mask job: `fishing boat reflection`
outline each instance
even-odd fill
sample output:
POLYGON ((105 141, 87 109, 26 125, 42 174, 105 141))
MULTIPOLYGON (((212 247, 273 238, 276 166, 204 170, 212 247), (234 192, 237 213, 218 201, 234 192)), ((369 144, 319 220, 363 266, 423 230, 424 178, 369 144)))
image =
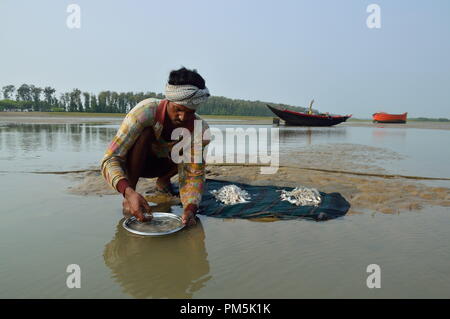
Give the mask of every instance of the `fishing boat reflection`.
POLYGON ((393 129, 381 128, 374 128, 372 131, 372 140, 377 143, 390 142, 404 143, 406 139, 407 131, 407 130, 397 128, 393 129))
POLYGON ((122 287, 125 292, 136 298, 192 298, 193 293, 204 287, 205 283, 211 278, 205 245, 205 234, 201 221, 197 219, 197 225, 180 231, 174 234, 158 237, 147 237, 131 234, 122 227, 123 219, 118 223, 114 238, 106 245, 103 253, 105 264, 112 270, 112 276, 122 287))

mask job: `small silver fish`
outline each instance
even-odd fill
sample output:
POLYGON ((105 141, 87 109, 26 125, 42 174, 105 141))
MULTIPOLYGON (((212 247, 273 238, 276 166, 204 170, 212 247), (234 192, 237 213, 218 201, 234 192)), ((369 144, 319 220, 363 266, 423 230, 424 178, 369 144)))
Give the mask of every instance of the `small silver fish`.
POLYGON ((282 201, 288 201, 292 204, 294 204, 297 206, 318 206, 322 200, 320 194, 318 190, 313 188, 300 187, 296 187, 291 191, 281 190, 282 194, 281 193, 280 197, 282 201))
POLYGON ((250 196, 247 191, 243 190, 237 186, 235 185, 227 185, 217 190, 210 191, 211 194, 215 196, 216 200, 221 201, 223 204, 228 205, 239 203, 247 202, 250 198, 250 196))

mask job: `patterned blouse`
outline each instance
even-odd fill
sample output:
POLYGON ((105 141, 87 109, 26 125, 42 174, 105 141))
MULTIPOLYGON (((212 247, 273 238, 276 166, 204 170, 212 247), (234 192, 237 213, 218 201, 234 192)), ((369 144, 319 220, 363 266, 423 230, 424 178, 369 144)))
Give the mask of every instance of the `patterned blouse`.
MULTIPOLYGON (((101 167, 102 174, 109 185, 120 192, 118 187, 119 181, 127 179, 124 169, 124 164, 128 150, 132 147, 142 131, 149 126, 153 127, 156 139, 152 146, 152 152, 158 157, 169 157, 172 148, 178 141, 166 142, 161 135, 163 127, 167 104, 167 100, 147 99, 137 104, 126 116, 123 121, 113 140, 109 145, 102 160, 101 167)), ((203 159, 200 163, 183 163, 178 164, 178 169, 180 192, 180 198, 184 208, 189 204, 199 205, 202 195, 205 178, 205 165, 203 159)), ((195 120, 202 120, 202 134, 210 126, 195 113, 195 120)), ((201 145, 201 150, 197 146, 195 150, 199 154, 203 154, 204 149, 209 142, 205 139, 201 145)), ((195 155, 193 144, 191 147, 191 153, 195 155)), ((189 129, 192 133, 193 127, 193 122, 189 129)))

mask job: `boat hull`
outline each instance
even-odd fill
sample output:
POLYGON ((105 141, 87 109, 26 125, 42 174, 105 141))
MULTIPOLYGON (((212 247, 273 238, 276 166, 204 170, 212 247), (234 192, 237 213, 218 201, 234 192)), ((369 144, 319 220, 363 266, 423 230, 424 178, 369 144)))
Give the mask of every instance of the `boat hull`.
POLYGON ((373 116, 373 122, 376 123, 398 123, 403 124, 407 122, 407 113, 399 114, 390 114, 382 112, 378 112, 380 113, 374 113, 373 116))
POLYGON ((267 105, 268 108, 276 115, 280 118, 285 121, 285 125, 290 126, 331 126, 339 124, 345 121, 352 116, 326 116, 312 115, 301 113, 285 110, 280 110, 267 105))

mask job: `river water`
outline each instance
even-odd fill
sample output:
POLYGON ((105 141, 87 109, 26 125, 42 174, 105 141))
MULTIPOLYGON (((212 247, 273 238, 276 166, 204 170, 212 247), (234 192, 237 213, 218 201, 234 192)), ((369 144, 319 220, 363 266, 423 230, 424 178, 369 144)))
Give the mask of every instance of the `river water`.
MULTIPOLYGON (((97 167, 105 149, 117 129, 118 125, 82 124, 4 124, 0 125, 0 194, 2 222, 0 226, 0 298, 396 298, 450 298, 450 217, 448 208, 436 206, 397 215, 370 214, 354 215, 320 223, 301 220, 262 223, 243 220, 225 220, 200 216, 200 224, 163 238, 144 238, 127 233, 122 227, 121 196, 77 196, 66 192, 73 181, 61 175, 32 173, 38 172, 79 170, 97 167), (381 270, 381 289, 368 289, 366 282, 369 264, 378 264, 381 270), (81 270, 81 288, 69 289, 66 284, 69 264, 78 264, 81 270)), ((280 128, 280 164, 314 167, 331 161, 333 150, 348 158, 329 168, 373 172, 379 170, 391 174, 450 178, 449 150, 450 130, 377 127, 353 127, 344 125, 331 128, 280 128), (312 154, 301 161, 294 154, 312 154), (352 167, 342 167, 342 163, 351 163, 352 167)), ((428 183, 450 188, 449 181, 433 181, 428 183)), ((212 125, 221 128, 225 125, 212 125)))

